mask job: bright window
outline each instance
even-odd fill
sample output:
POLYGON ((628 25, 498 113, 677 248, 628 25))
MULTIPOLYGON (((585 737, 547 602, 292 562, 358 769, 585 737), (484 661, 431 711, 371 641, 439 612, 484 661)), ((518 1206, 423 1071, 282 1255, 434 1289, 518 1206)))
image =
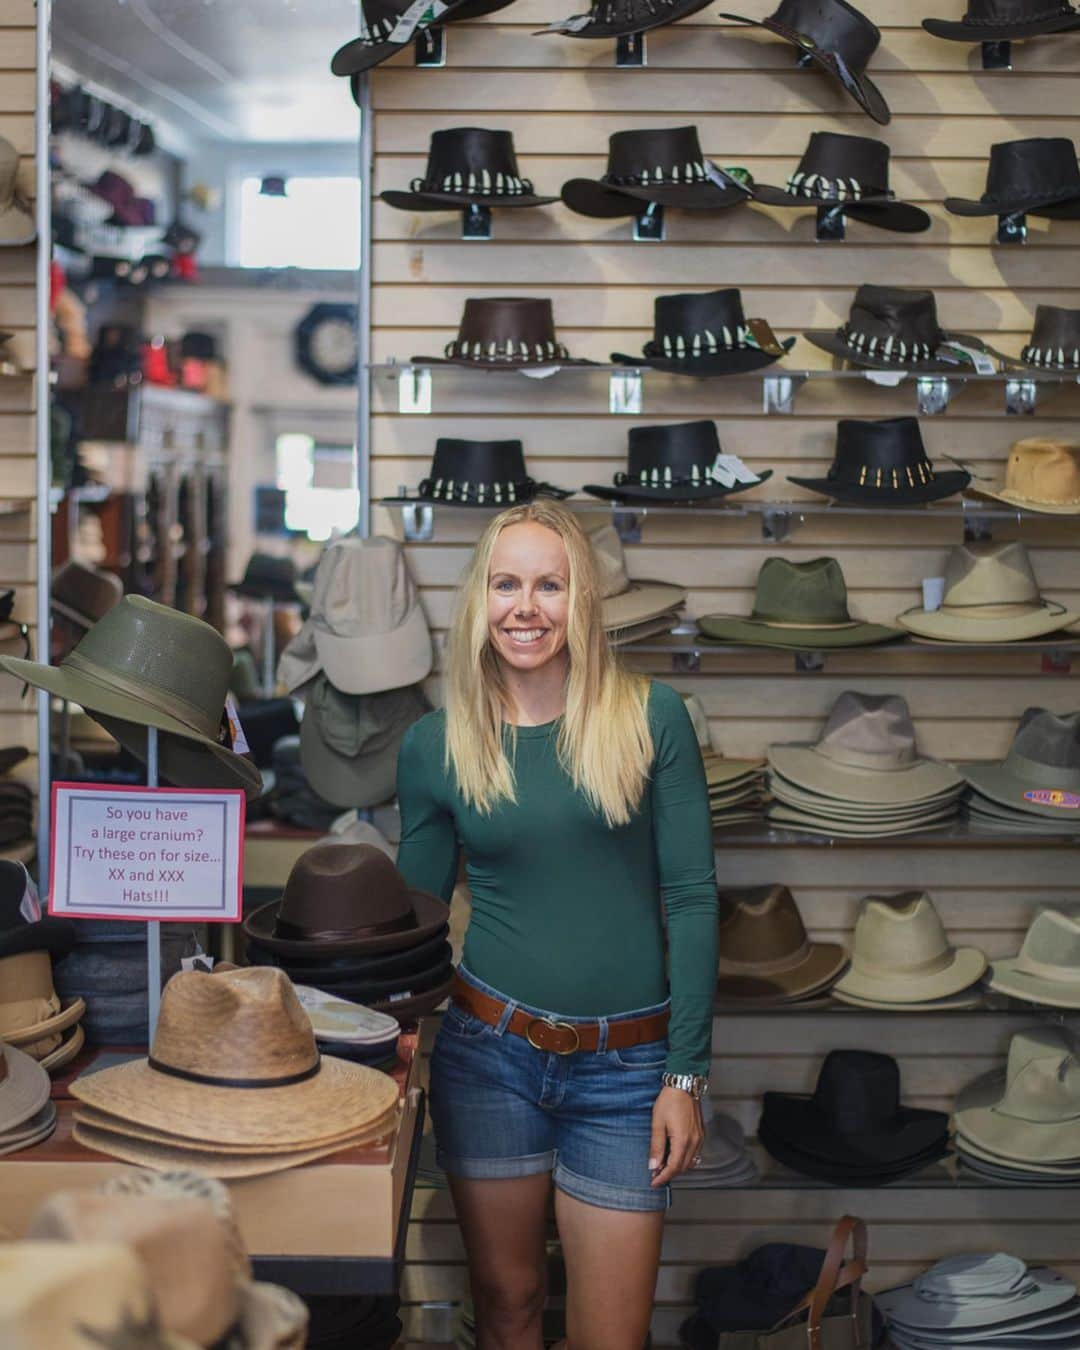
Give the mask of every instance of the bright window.
POLYGON ((252 268, 288 267, 355 271, 360 262, 360 184, 353 177, 294 177, 287 180, 285 197, 260 194, 261 178, 249 177, 242 181, 240 206, 239 265, 252 268))
POLYGON ((285 524, 288 530, 306 533, 311 540, 322 541, 355 528, 359 517, 359 494, 356 488, 355 455, 351 446, 317 444, 311 436, 296 433, 279 435, 276 440, 277 486, 285 491, 285 524))

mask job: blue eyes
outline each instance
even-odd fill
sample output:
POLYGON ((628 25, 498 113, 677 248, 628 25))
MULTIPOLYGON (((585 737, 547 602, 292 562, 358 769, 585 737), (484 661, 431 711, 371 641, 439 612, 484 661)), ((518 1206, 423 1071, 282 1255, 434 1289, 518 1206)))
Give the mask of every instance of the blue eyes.
MULTIPOLYGON (((505 592, 509 592, 517 589, 515 583, 509 580, 504 579, 494 583, 494 588, 498 591, 505 592)), ((541 584, 540 589, 549 592, 557 592, 560 588, 559 582, 553 581, 546 581, 541 584)))

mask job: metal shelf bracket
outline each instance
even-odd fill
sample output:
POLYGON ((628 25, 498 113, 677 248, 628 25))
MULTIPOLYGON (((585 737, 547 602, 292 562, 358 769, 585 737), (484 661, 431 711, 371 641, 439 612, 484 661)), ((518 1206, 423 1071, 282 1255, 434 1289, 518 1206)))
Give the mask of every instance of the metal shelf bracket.
POLYGON ((763 397, 763 411, 767 414, 790 415, 794 413, 796 392, 803 382, 803 378, 790 375, 765 376, 762 383, 763 397))
MULTIPOLYGON (((407 542, 424 542, 432 539, 434 531, 434 508, 429 504, 407 503, 402 506, 403 535, 407 542)), ((401 487, 400 492, 404 493, 407 489, 401 487)))
POLYGON ((626 544, 640 544, 643 518, 637 511, 623 509, 617 505, 612 506, 612 523, 621 541, 626 544))
POLYGON ((643 409, 643 377, 640 370, 630 369, 625 371, 613 371, 609 378, 609 411, 613 414, 640 415, 643 409))
POLYGON ((644 67, 647 63, 647 56, 646 35, 642 32, 620 35, 617 40, 615 54, 615 67, 620 68, 627 68, 644 67))
POLYGON ((414 63, 417 68, 437 68, 444 67, 446 63, 445 29, 440 26, 430 26, 417 33, 414 40, 414 63))
POLYGON ((662 204, 654 202, 648 202, 643 212, 634 218, 633 239, 638 242, 662 242, 665 237, 664 210, 662 204))
POLYGON ((997 243, 1004 245, 1022 245, 1026 243, 1027 236, 1026 215, 1022 212, 998 216, 997 243))
POLYGON ((694 673, 700 670, 701 653, 697 648, 684 651, 673 652, 671 656, 671 666, 673 673, 694 673))
POLYGON ((981 47, 982 68, 986 71, 1003 70, 1012 71, 1011 49, 1011 42, 1007 40, 995 41, 989 40, 982 42, 981 47))
POLYGON ((916 379, 916 396, 918 412, 922 416, 940 415, 947 411, 952 393, 952 382, 946 377, 923 376, 916 379))
POLYGON ((430 369, 408 366, 402 368, 398 377, 398 413, 410 415, 429 415, 432 411, 432 374, 430 369))
POLYGON ((816 217, 816 241, 821 242, 843 241, 846 234, 846 217, 844 207, 840 205, 818 206, 816 217))
POLYGON ((1007 380, 1004 385, 1005 397, 1005 412, 1009 415, 1033 415, 1036 409, 1038 398, 1038 385, 1036 380, 1019 378, 1007 380))
POLYGON ((761 533, 763 540, 775 543, 782 543, 788 538, 792 530, 794 522, 794 513, 788 510, 780 509, 775 509, 765 506, 761 513, 761 533))
POLYGON ((462 212, 462 240, 490 240, 493 236, 493 220, 491 208, 474 203, 470 203, 462 212))
POLYGON ((799 651, 794 654, 794 668, 797 673, 805 673, 820 672, 825 669, 825 653, 821 651, 799 651))

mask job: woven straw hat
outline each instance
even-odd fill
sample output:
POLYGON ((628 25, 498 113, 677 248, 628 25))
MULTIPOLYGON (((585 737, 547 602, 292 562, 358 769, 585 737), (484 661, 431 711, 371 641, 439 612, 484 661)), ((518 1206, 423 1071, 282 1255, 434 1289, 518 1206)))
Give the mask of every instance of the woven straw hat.
POLYGON ((79 1101, 137 1125, 142 1124, 197 1143, 292 1145, 301 1150, 336 1132, 363 1129, 397 1101, 397 1084, 380 1072, 318 1055, 311 1026, 285 974, 272 968, 252 968, 216 975, 183 971, 174 976, 163 991, 160 1016, 149 1057, 108 1068, 74 1081, 71 1092, 79 1101))

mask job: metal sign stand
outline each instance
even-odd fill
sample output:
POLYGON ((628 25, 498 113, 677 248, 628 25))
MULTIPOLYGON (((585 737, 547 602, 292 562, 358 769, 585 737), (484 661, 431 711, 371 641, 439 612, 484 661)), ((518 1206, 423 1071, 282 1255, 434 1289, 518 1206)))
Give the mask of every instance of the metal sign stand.
MULTIPOLYGON (((147 973, 148 995, 148 1022, 149 1044, 153 1043, 160 1010, 161 992, 161 944, 160 921, 147 920, 147 973)), ((159 784, 158 757, 158 729, 147 727, 147 766, 146 779, 148 788, 157 788, 159 784)))

